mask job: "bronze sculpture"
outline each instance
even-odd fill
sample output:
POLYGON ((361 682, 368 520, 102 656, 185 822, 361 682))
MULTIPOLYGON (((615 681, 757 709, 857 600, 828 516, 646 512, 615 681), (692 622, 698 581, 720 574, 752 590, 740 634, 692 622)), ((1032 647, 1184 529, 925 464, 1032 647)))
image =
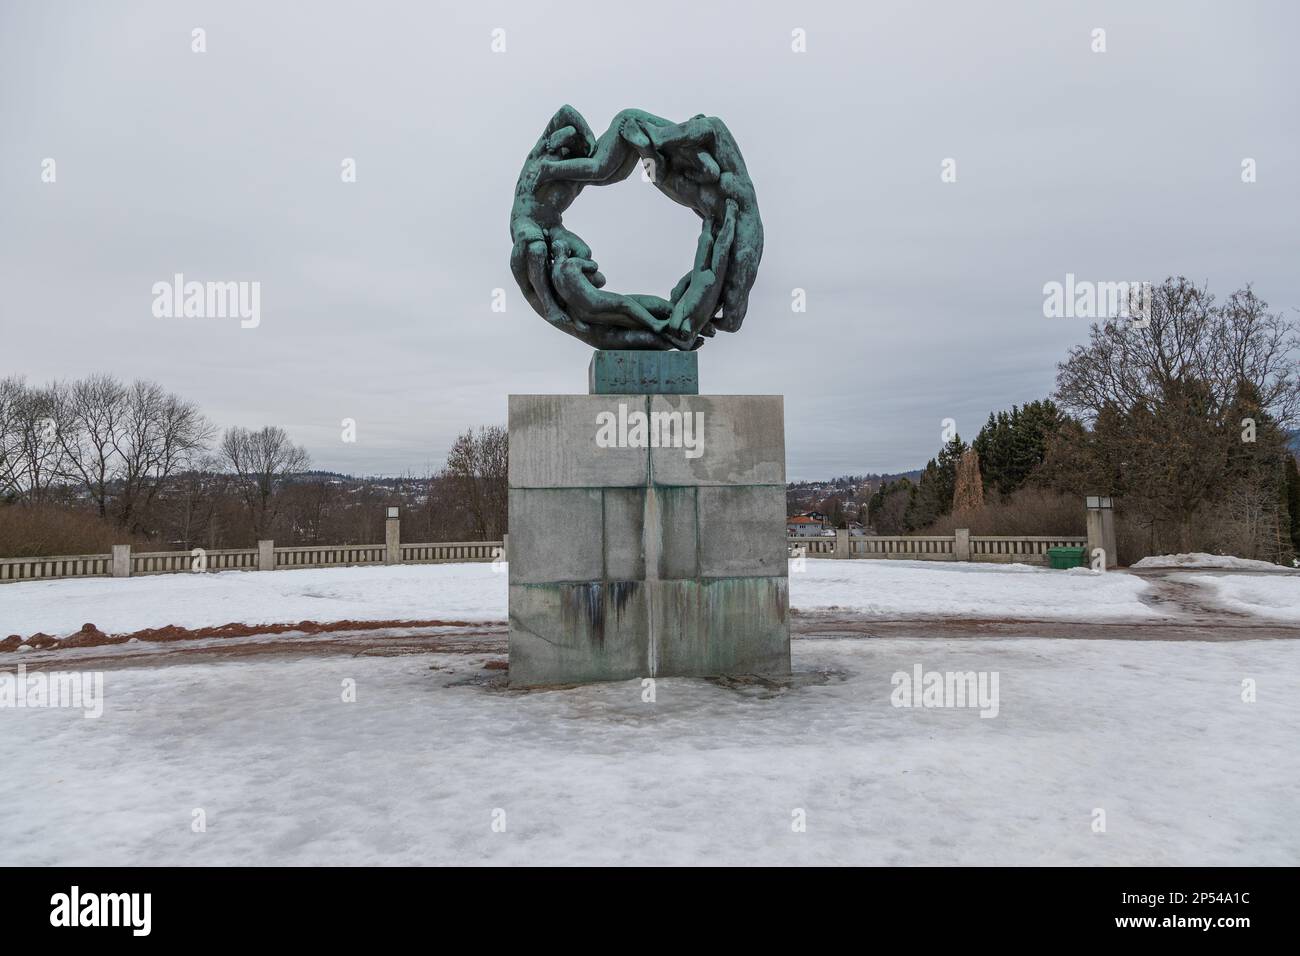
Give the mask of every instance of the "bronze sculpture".
POLYGON ((510 224, 512 240, 511 269, 528 303, 550 323, 598 349, 694 350, 719 330, 734 332, 741 328, 762 253, 763 235, 754 188, 735 140, 720 119, 699 115, 681 124, 638 110, 622 110, 598 140, 578 111, 567 104, 558 110, 529 154, 517 183, 510 224), (693 266, 667 297, 609 292, 588 244, 563 225, 562 215, 587 185, 607 185, 624 180, 640 162, 644 162, 656 187, 674 201, 695 211, 703 221, 693 266))

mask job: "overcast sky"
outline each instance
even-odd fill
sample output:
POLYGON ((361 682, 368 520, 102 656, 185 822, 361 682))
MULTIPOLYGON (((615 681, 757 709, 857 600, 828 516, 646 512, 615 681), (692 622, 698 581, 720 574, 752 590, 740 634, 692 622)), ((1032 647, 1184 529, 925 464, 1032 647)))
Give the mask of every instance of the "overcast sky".
MULTIPOLYGON (((661 0, 654 3, 112 3, 0 0, 0 371, 39 382, 101 371, 154 379, 199 403, 217 426, 282 424, 321 467, 358 474, 426 472, 465 426, 505 422, 507 393, 585 392, 589 348, 551 328, 524 303, 509 274, 508 212, 521 162, 556 108, 571 102, 599 134, 619 108, 636 107, 681 121, 699 112, 722 117, 737 138, 757 190, 767 245, 743 330, 708 341, 699 354, 702 392, 785 393, 788 467, 791 478, 912 469, 937 452, 944 417, 970 440, 990 411, 1050 394, 1058 360, 1087 334, 1086 319, 1044 319, 1042 285, 1055 279, 1156 280, 1177 272, 1207 283, 1220 297, 1249 281, 1276 310, 1300 307, 1300 84, 1295 66, 1300 4, 1278 3, 756 3, 661 0), (179 272, 194 280, 261 282, 261 325, 245 330, 236 319, 156 319, 151 286, 179 272), (357 442, 341 441, 342 419, 356 419, 357 442), (507 312, 491 311, 493 289, 506 288, 507 312), (944 159, 956 159, 957 182, 940 181, 944 159), (191 51, 193 28, 206 30, 206 53, 191 51), (1256 160, 1257 183, 1242 183, 1241 163, 1256 160), (791 311, 794 288, 806 289, 807 312, 791 311), (342 182, 341 163, 354 157, 358 181, 342 182), (1105 29, 1106 53, 1092 53, 1094 28, 1105 29), (41 182, 44 159, 55 159, 56 182, 41 182), (806 53, 792 50, 793 30, 806 30, 806 53), (491 50, 496 28, 504 30, 505 52, 491 50)), ((590 243, 613 291, 666 293, 690 265, 699 220, 636 176, 615 187, 585 190, 565 221, 590 243)))

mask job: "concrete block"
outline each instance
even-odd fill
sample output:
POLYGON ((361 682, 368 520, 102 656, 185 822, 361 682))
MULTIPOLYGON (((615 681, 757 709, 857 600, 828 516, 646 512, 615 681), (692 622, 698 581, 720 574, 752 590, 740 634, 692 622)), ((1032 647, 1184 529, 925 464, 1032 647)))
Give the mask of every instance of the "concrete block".
POLYGON ((954 536, 953 559, 959 561, 971 561, 970 533, 969 529, 954 529, 954 536))
POLYGON ((668 485, 740 485, 771 484, 785 486, 785 468, 783 395, 697 396, 655 396, 649 398, 650 417, 660 416, 660 431, 672 430, 678 421, 684 437, 674 443, 674 447, 650 448, 650 467, 654 483, 668 485))
POLYGON ((112 545, 112 577, 130 577, 131 561, 131 545, 112 545))
POLYGON ((648 636, 645 590, 639 582, 593 582, 582 584, 527 585, 512 583, 509 590, 510 623, 509 678, 512 686, 530 686, 637 678, 649 675, 648 636))
POLYGON ((1090 508, 1086 510, 1087 558, 1090 565, 1096 550, 1100 549, 1104 552, 1105 570, 1111 570, 1118 565, 1116 540, 1113 513, 1113 509, 1098 509, 1090 508))
POLYGON ((603 537, 602 490, 585 488, 523 489, 510 488, 509 492, 510 540, 509 574, 511 583, 535 584, 542 583, 600 581, 603 577, 603 561, 601 543, 603 537))
POLYGON ((765 577, 706 581, 596 582, 589 584, 510 585, 510 683, 516 687, 649 677, 702 677, 744 674, 777 677, 789 675, 788 586, 787 578, 765 577))
POLYGON ((722 487, 706 486, 698 489, 700 573, 705 578, 732 577, 785 576, 788 572, 788 554, 785 528, 786 512, 784 486, 752 486, 722 487))
POLYGON ((851 557, 850 540, 850 535, 848 529, 836 529, 833 557, 837 559, 847 559, 851 557))
POLYGON ((658 676, 781 675, 789 673, 788 570, 785 525, 783 402, 779 396, 638 395, 510 396, 510 682, 519 687, 658 676), (606 448, 596 441, 601 412, 619 421, 620 446, 606 448), (686 414, 700 424, 700 457, 687 457, 686 414), (631 441, 634 412, 647 424, 640 446, 631 441))
MULTIPOLYGON (((614 581, 639 581, 645 577, 644 541, 644 524, 646 501, 645 488, 608 488, 603 491, 604 505, 603 543, 604 555, 603 579, 614 581)), ((590 548, 597 546, 597 541, 584 541, 584 546, 590 548)))
POLYGON ((274 546, 274 540, 258 540, 258 561, 257 570, 262 571, 272 571, 276 569, 276 564, 274 546))
POLYGON ((752 674, 777 677, 790 674, 787 577, 759 577, 692 581, 661 582, 661 600, 656 606, 661 609, 656 622, 657 648, 657 672, 664 676, 713 676, 752 674))
POLYGON ((396 517, 385 518, 385 564, 390 565, 399 564, 401 560, 400 537, 400 518, 396 517))
POLYGON ((682 579, 693 579, 699 576, 699 533, 697 503, 698 489, 694 487, 656 487, 655 495, 658 502, 660 537, 658 549, 658 577, 663 580, 682 579))
POLYGON ((643 447, 601 447, 597 445, 598 415, 603 412, 618 414, 620 403, 629 411, 646 411, 648 399, 644 396, 614 396, 510 395, 509 400, 509 433, 510 447, 508 481, 510 488, 607 487, 646 486, 649 464, 648 448, 643 447))

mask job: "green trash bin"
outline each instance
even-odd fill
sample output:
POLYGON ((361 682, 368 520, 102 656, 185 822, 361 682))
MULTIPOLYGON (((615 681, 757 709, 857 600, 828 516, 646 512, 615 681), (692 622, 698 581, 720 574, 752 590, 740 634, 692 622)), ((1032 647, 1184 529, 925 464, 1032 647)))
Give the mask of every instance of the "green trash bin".
POLYGON ((1049 566, 1053 569, 1065 569, 1087 566, 1086 547, 1055 547, 1048 549, 1049 566))

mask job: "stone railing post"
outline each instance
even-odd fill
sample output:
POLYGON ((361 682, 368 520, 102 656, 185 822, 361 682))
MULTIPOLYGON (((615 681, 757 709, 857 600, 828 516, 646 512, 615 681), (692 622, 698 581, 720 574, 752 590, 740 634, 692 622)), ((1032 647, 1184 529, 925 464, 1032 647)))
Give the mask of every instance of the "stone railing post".
POLYGON ((275 561, 274 540, 258 540, 258 563, 257 570, 262 571, 270 571, 275 570, 275 561))
POLYGON ((958 561, 971 561, 970 534, 969 529, 954 529, 954 559, 958 561))
POLYGON ((398 507, 388 507, 385 523, 385 565, 393 565, 401 563, 400 532, 400 519, 398 507))
POLYGON ((502 560, 507 563, 509 562, 509 534, 507 533, 502 535, 501 556, 502 560))
POLYGON ((131 564, 131 545, 112 545, 112 576, 124 578, 130 576, 131 564))
POLYGON ((1105 556, 1105 571, 1117 566, 1117 555, 1112 498, 1105 496, 1088 496, 1085 502, 1087 510, 1087 558, 1090 565, 1095 550, 1102 549, 1105 556))
POLYGON ((851 555, 849 533, 848 529, 837 529, 835 532, 835 540, 834 557, 838 559, 841 558, 849 558, 851 555))

